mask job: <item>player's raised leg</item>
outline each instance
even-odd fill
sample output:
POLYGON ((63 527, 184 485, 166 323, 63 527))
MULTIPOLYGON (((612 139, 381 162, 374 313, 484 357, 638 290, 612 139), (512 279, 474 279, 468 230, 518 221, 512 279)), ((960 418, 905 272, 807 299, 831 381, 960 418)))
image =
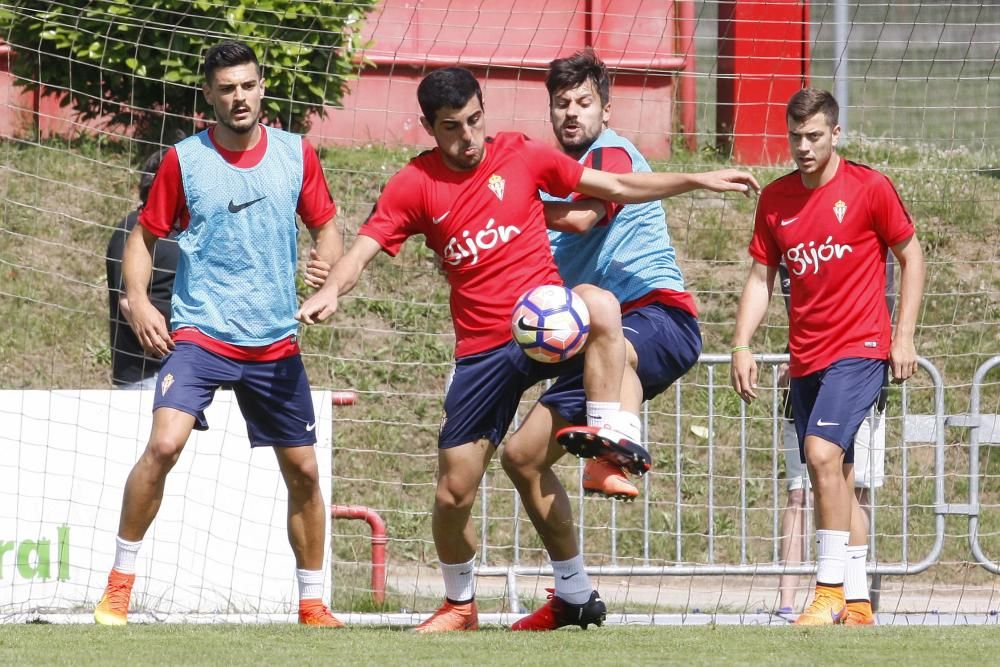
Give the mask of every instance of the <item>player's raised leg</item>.
POLYGON ((95 622, 104 625, 126 625, 132 587, 135 581, 136 557, 146 532, 157 514, 162 501, 166 477, 177 461, 194 426, 195 418, 189 414, 176 409, 164 407, 155 410, 150 438, 144 451, 130 473, 124 490, 114 563, 103 595, 94 612, 95 622))
POLYGON ((637 407, 622 409, 623 390, 638 387, 641 402, 641 388, 632 366, 627 363, 627 343, 622 329, 620 305, 611 292, 586 284, 574 287, 574 291, 584 299, 590 313, 591 328, 585 355, 583 384, 587 400, 587 426, 568 426, 558 431, 555 438, 570 453, 583 458, 605 458, 619 467, 640 475, 649 470, 653 460, 641 441, 641 426, 637 407))
POLYGON ((471 514, 480 482, 488 464, 496 448, 485 438, 458 446, 439 448, 438 453, 439 470, 432 519, 432 530, 445 584, 445 601, 433 615, 413 630, 419 634, 478 629, 478 614, 475 601, 475 560, 477 540, 471 520, 471 514))

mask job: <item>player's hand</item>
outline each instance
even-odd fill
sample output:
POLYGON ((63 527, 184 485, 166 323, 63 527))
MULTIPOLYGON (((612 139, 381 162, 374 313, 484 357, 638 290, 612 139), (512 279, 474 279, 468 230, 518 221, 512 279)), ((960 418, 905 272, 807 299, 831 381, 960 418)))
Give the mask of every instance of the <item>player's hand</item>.
POLYGON ((756 390, 757 384, 757 364, 750 350, 740 350, 732 353, 731 366, 731 382, 734 390, 747 405, 757 398, 756 390))
POLYGON ((906 339, 894 338, 891 344, 889 358, 893 384, 900 384, 914 375, 918 367, 916 350, 913 342, 911 338, 906 339))
POLYGON ((742 192, 748 197, 753 193, 759 192, 760 185, 751 173, 735 169, 723 169, 699 174, 699 178, 702 188, 717 192, 742 192))
POLYGON ((317 324, 325 320, 331 316, 337 311, 338 305, 338 291, 335 289, 321 290, 309 297, 300 307, 295 315, 295 319, 307 325, 317 324))
POLYGON ((174 347, 174 343, 171 337, 164 316, 146 299, 142 304, 131 303, 131 326, 137 338, 146 352, 159 359, 169 353, 174 347))
POLYGON ((304 278, 304 282, 310 287, 314 289, 319 289, 325 283, 326 279, 330 272, 331 266, 327 262, 320 258, 319 254, 315 248, 310 249, 309 259, 306 264, 304 278))

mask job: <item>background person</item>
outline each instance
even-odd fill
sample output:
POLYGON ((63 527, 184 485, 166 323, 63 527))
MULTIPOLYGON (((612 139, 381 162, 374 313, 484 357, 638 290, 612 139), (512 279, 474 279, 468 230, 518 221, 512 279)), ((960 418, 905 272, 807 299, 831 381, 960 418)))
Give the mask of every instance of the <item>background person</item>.
MULTIPOLYGON (((147 355, 128 322, 130 309, 123 278, 122 262, 126 239, 136 225, 141 211, 147 201, 152 182, 167 149, 160 149, 149 156, 142 165, 139 186, 140 206, 126 216, 117 226, 109 239, 106 252, 106 268, 109 302, 110 345, 112 365, 112 384, 119 388, 150 389, 154 387, 157 373, 160 367, 160 358, 147 355)), ((149 291, 150 300, 167 322, 170 316, 170 304, 178 258, 177 244, 172 234, 155 243, 153 255, 153 274, 149 291)))

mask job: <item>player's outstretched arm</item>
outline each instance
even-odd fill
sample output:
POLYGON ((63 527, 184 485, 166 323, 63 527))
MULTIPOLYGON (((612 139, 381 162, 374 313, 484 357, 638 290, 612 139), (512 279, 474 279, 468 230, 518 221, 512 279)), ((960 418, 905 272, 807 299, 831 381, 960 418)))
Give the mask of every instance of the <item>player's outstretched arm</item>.
POLYGON ((318 290, 324 284, 332 266, 343 256, 343 236, 332 218, 323 225, 309 229, 313 242, 305 268, 304 280, 307 285, 318 290))
POLYGON ((901 383, 913 375, 917 368, 917 357, 914 341, 915 328, 923 295, 925 278, 925 267, 923 253, 917 237, 913 235, 908 239, 895 245, 891 249, 900 266, 900 289, 897 324, 892 338, 890 350, 890 365, 894 383, 901 383))
POLYGON ((136 336, 146 352, 156 357, 161 357, 168 353, 174 346, 167 324, 163 316, 151 302, 147 292, 153 272, 153 250, 157 237, 141 224, 137 224, 127 239, 123 255, 123 274, 129 307, 129 322, 136 336))
POLYGON ((760 190, 759 184, 751 173, 735 169, 727 169, 693 174, 673 173, 612 173, 585 168, 577 187, 578 191, 591 196, 624 204, 639 203, 667 198, 698 189, 705 189, 717 192, 738 192, 749 195, 760 190))
POLYGON ((731 381, 733 388, 743 401, 749 403, 756 398, 757 374, 757 365, 750 349, 750 340, 766 314, 772 290, 777 267, 771 267, 754 260, 739 302, 736 325, 732 342, 731 381))
POLYGON ((348 292, 356 285, 364 269, 381 248, 378 242, 367 236, 359 235, 351 248, 334 266, 322 287, 301 305, 295 316, 297 320, 307 325, 319 323, 333 315, 337 309, 339 296, 348 292))

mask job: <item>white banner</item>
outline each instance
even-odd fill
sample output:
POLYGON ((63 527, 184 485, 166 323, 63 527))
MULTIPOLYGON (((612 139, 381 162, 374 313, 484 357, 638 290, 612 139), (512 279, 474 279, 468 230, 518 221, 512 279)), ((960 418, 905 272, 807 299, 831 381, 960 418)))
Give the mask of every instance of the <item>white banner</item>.
MULTIPOLYGON (((50 610, 87 611, 99 600, 112 565, 123 490, 129 471, 146 446, 152 420, 152 391, 92 390, 22 391, 0 390, 0 614, 50 610)), ((271 447, 250 450, 245 423, 231 391, 219 391, 206 414, 210 430, 193 434, 167 480, 163 503, 139 553, 131 609, 159 614, 194 613, 289 613, 298 608, 294 558, 286 536, 287 493, 271 447)), ((317 454, 324 500, 329 503, 332 439, 332 409, 330 392, 312 392, 317 418, 317 454)), ((325 553, 329 553, 330 526, 327 512, 325 553)))

